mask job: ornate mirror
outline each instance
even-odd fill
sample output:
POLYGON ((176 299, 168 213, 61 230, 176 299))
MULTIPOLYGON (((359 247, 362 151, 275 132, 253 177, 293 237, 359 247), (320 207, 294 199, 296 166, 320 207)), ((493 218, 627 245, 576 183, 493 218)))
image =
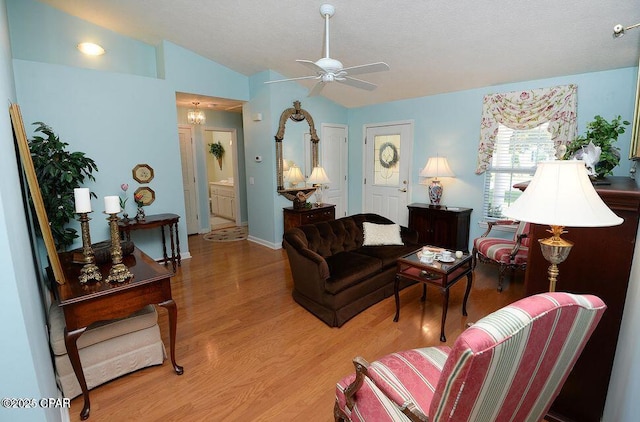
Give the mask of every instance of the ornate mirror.
POLYGON ((283 157, 283 146, 282 142, 285 134, 285 127, 288 120, 296 122, 301 122, 306 120, 309 126, 311 168, 318 166, 318 138, 312 117, 307 111, 301 108, 300 101, 295 100, 292 107, 285 109, 280 117, 278 131, 275 136, 276 148, 277 192, 293 202, 294 208, 304 208, 306 205, 306 199, 315 191, 315 187, 307 187, 304 181, 304 177, 299 170, 297 178, 294 171, 289 171, 288 166, 283 157), (285 186, 285 171, 287 171, 291 179, 286 183, 290 186, 285 186), (296 179, 300 182, 296 184, 296 179))

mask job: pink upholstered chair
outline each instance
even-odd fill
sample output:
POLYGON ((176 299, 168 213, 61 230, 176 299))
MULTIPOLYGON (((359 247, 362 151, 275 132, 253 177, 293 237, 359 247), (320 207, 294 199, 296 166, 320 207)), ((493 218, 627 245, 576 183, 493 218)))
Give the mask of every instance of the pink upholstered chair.
POLYGON ((515 269, 525 270, 526 268, 530 239, 528 235, 530 227, 530 223, 507 220, 496 221, 488 222, 488 228, 482 235, 474 240, 472 253, 474 269, 478 259, 483 262, 487 262, 497 264, 499 268, 498 291, 502 291, 503 285, 504 274, 507 269, 511 269, 512 279, 515 269), (492 229, 498 226, 517 226, 513 239, 508 239, 488 236, 492 229))
POLYGON ((369 364, 362 358, 354 359, 356 373, 343 379, 336 386, 335 421, 447 421, 451 422, 538 421, 542 419, 556 397, 606 308, 605 304, 596 296, 555 292, 536 295, 522 299, 483 318, 462 333, 452 347, 441 346, 410 350, 391 354, 369 364))

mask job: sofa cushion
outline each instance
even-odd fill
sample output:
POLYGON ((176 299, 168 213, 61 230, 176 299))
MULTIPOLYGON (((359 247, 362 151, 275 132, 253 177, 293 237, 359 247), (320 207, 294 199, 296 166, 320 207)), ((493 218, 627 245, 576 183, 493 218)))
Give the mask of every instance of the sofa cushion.
POLYGON ((400 234, 400 226, 397 224, 378 224, 367 222, 363 222, 364 241, 363 246, 394 245, 403 245, 403 243, 400 234))
POLYGON ((379 259, 382 263, 382 267, 385 268, 391 265, 395 265, 399 257, 409 254, 418 249, 418 245, 413 244, 401 246, 397 245, 367 246, 364 246, 353 251, 355 253, 365 255, 379 259))
MULTIPOLYGON (((90 325, 87 329, 77 340, 77 348, 81 349, 106 340, 124 335, 128 333, 145 329, 157 325, 158 315, 154 305, 148 305, 127 317, 114 320, 97 322, 90 325)), ((64 338, 65 321, 63 312, 57 302, 53 302, 50 307, 49 315, 50 337, 51 348, 55 355, 63 355, 67 353, 64 338)))
POLYGON ((326 281, 325 287, 328 293, 335 294, 349 287, 374 274, 382 269, 382 261, 377 258, 353 252, 341 252, 326 258, 327 263, 329 268, 330 276, 326 281))

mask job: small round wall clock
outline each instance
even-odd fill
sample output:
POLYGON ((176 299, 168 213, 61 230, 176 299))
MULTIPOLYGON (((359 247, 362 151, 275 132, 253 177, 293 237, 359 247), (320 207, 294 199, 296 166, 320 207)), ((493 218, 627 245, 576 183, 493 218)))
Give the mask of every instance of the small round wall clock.
POLYGON ((140 201, 136 201, 142 203, 142 205, 147 206, 151 204, 155 201, 155 191, 149 187, 139 187, 134 193, 135 198, 141 197, 140 201))
POLYGON ((133 168, 132 173, 133 177, 137 182, 142 183, 149 183, 154 177, 154 170, 147 164, 138 164, 133 168))

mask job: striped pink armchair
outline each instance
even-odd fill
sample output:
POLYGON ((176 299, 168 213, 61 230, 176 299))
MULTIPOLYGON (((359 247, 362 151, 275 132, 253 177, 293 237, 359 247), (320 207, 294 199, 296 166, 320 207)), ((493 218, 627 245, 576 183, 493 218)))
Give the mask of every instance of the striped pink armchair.
POLYGON ((512 279, 515 269, 525 270, 526 268, 530 239, 528 235, 530 228, 530 223, 507 220, 500 220, 487 222, 488 226, 487 230, 479 237, 474 240, 472 255, 474 269, 478 259, 483 262, 493 263, 499 265, 498 291, 501 292, 503 288, 504 273, 507 269, 511 270, 512 279), (492 229, 499 226, 515 226, 516 229, 512 240, 498 237, 488 237, 492 229))
POLYGON ((356 373, 344 378, 336 385, 335 421, 447 421, 452 422, 483 421, 538 421, 543 418, 557 395, 605 310, 606 306, 598 297, 557 292, 536 295, 522 299, 483 318, 462 333, 451 348, 444 346, 421 348, 390 354, 370 364, 360 357, 354 359, 356 373))

